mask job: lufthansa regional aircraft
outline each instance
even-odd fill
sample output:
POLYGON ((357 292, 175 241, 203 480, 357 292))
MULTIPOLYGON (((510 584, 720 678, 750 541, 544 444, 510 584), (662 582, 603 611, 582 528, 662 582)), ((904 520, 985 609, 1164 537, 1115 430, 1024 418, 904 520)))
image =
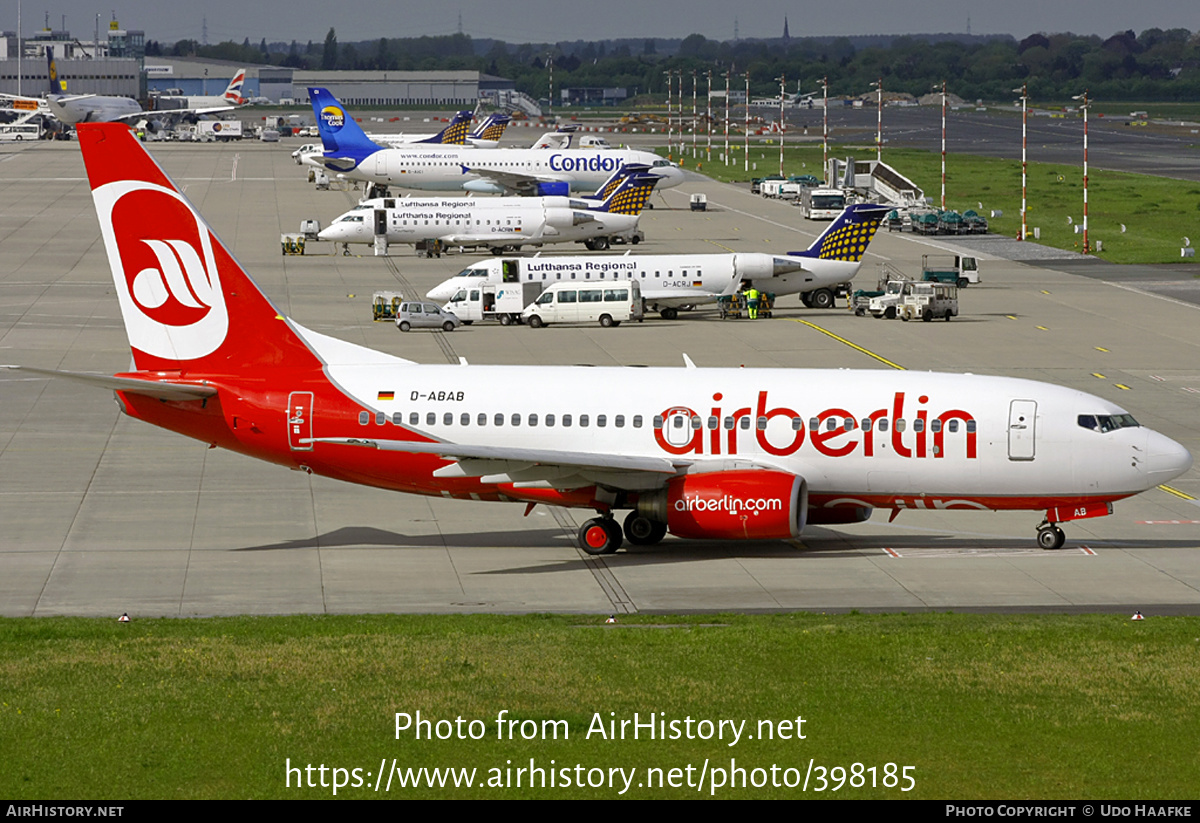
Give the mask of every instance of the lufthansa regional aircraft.
POLYGON ((417 243, 435 238, 453 246, 488 246, 496 255, 526 245, 540 246, 549 243, 582 242, 592 249, 607 247, 610 237, 629 234, 637 229, 639 215, 659 178, 634 170, 599 204, 562 196, 434 199, 428 198, 383 198, 368 200, 338 218, 318 234, 320 240, 346 244, 373 244, 380 235, 389 243, 417 243))
POLYGON ((596 281, 637 280, 646 308, 659 312, 664 319, 675 319, 681 307, 708 302, 734 293, 744 284, 777 296, 803 294, 809 307, 830 308, 834 302, 833 286, 850 281, 858 272, 862 257, 888 208, 860 203, 847 208, 808 249, 777 256, 763 253, 639 255, 592 257, 538 257, 479 261, 436 286, 425 295, 430 301, 449 301, 460 289, 520 282, 596 281))
POLYGON ((668 533, 689 539, 795 539, 808 524, 854 523, 868 519, 872 509, 1033 510, 1044 514, 1037 542, 1056 549, 1066 538, 1058 523, 1109 514, 1114 502, 1167 482, 1191 468, 1192 456, 1179 444, 1139 424, 1116 403, 1072 389, 1022 379, 909 371, 422 365, 311 331, 286 317, 266 298, 183 195, 123 125, 86 123, 77 131, 133 357, 133 368, 110 377, 39 370, 111 389, 125 414, 210 444, 307 472, 396 491, 455 498, 569 506, 597 512, 579 531, 582 548, 593 555, 616 551, 627 537, 633 544, 655 544, 668 533), (622 530, 613 513, 628 510, 622 530))
POLYGON ((308 89, 325 151, 308 159, 350 179, 366 180, 380 185, 439 191, 463 190, 495 194, 535 194, 540 184, 565 182, 575 191, 593 192, 622 165, 641 163, 651 167, 650 173, 662 178, 658 185, 665 189, 682 183, 683 174, 676 165, 652 153, 626 149, 566 149, 562 150, 512 149, 497 151, 472 148, 421 146, 383 148, 369 140, 338 100, 324 88, 308 89))

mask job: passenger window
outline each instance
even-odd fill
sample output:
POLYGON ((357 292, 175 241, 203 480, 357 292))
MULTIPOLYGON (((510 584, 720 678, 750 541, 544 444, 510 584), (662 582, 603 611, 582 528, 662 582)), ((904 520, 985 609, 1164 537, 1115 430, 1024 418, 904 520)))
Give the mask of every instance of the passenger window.
POLYGON ((870 432, 872 427, 871 424, 872 422, 870 418, 863 418, 860 423, 861 429, 865 432, 870 432))
POLYGON ((380 426, 384 425, 387 421, 387 415, 383 412, 376 412, 375 419, 375 423, 380 426))
POLYGON ((913 427, 914 432, 924 432, 924 420, 918 418, 914 420, 913 427))
POLYGON ((465 412, 460 415, 460 425, 465 427, 470 425, 470 414, 465 412))
POLYGON ((367 411, 361 411, 359 415, 359 424, 364 426, 369 424, 370 419, 370 413, 367 411))
POLYGON ((809 427, 810 431, 817 431, 819 428, 819 421, 817 417, 813 417, 809 419, 809 427))
POLYGON ((975 420, 970 420, 966 422, 966 429, 968 433, 975 433, 977 429, 977 425, 975 420))
POLYGON ((548 427, 555 427, 555 414, 546 414, 545 417, 545 425, 548 427))
POLYGON ((589 424, 589 416, 585 414, 579 415, 579 427, 587 427, 589 424))
POLYGON ((614 419, 614 425, 618 428, 623 428, 625 423, 625 419, 624 415, 616 415, 614 419))
POLYGON ((501 413, 496 413, 494 416, 494 425, 499 427, 504 425, 504 415, 501 413))
POLYGON ((887 418, 881 418, 878 422, 877 427, 878 432, 887 432, 889 428, 889 422, 887 418))
POLYGON ((942 428, 942 421, 938 419, 933 419, 935 420, 930 421, 930 430, 935 433, 941 432, 942 428))
POLYGON ((403 420, 402 413, 398 412, 394 412, 392 416, 392 424, 398 426, 402 425, 403 420))
POLYGON ((764 415, 757 418, 756 426, 758 430, 765 430, 767 427, 767 419, 764 415))
POLYGON ((477 416, 477 425, 482 427, 487 425, 487 417, 486 413, 479 413, 477 416))
POLYGON ((661 415, 656 415, 653 419, 653 425, 655 429, 661 429, 663 426, 664 420, 661 415))
POLYGON ((538 414, 532 412, 528 417, 528 425, 531 427, 536 427, 538 424, 538 414))
POLYGON ((434 425, 436 422, 436 412, 428 412, 426 416, 426 425, 434 425))
POLYGON ((791 426, 793 431, 798 431, 804 428, 804 422, 802 418, 796 417, 791 418, 791 426))
POLYGON ((723 426, 726 430, 730 430, 734 428, 734 418, 731 416, 726 416, 723 421, 723 426))
POLYGON ((521 426, 521 416, 517 413, 513 413, 510 418, 510 424, 513 426, 521 426))
POLYGON ((572 416, 569 414, 563 414, 561 421, 563 427, 570 427, 572 424, 572 416))
POLYGON ((904 432, 906 428, 905 419, 897 419, 894 424, 896 432, 904 432))
POLYGON ((411 412, 409 416, 409 425, 417 425, 419 422, 419 413, 415 412, 411 412))
POLYGON ((710 430, 718 428, 719 422, 717 416, 709 416, 707 420, 707 428, 710 430))
POLYGON ((947 427, 948 431, 953 433, 958 431, 959 427, 959 421, 956 419, 951 419, 948 423, 947 427))
POLYGON ((633 428, 641 428, 643 424, 643 419, 641 415, 635 415, 633 418, 633 428))
POLYGON ((596 419, 596 423, 597 427, 606 427, 607 419, 606 415, 598 415, 596 419))
POLYGON ((443 413, 443 425, 448 426, 453 425, 453 413, 449 412, 443 413))

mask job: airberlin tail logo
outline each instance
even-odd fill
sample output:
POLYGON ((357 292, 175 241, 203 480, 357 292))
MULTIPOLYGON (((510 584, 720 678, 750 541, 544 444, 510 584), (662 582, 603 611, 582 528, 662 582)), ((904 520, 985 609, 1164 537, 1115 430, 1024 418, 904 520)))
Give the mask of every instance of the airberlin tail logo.
POLYGON ((114 279, 131 345, 136 349, 164 359, 182 361, 198 359, 216 350, 224 340, 229 322, 213 250, 213 239, 209 230, 180 195, 171 189, 140 181, 119 181, 101 187, 93 192, 114 279))

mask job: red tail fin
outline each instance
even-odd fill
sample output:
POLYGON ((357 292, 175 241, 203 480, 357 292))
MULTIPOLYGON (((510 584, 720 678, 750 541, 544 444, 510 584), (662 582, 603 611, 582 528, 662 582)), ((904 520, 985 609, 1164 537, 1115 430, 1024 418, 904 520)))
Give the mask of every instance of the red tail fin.
POLYGON ((320 367, 320 363, 292 330, 192 206, 138 142, 129 127, 120 123, 79 124, 77 131, 134 360, 138 369, 237 374, 262 366, 320 367))

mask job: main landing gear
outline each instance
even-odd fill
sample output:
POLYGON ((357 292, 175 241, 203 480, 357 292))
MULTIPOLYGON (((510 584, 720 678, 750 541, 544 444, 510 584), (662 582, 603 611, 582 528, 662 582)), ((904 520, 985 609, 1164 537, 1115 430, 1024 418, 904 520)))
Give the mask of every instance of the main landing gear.
POLYGON ((1061 548, 1065 542, 1065 534, 1061 528, 1055 523, 1044 520, 1038 527, 1037 542, 1042 549, 1049 550, 1056 550, 1061 548))
POLYGON ((579 529, 579 540, 581 548, 587 553, 593 555, 601 555, 614 553, 620 549, 625 538, 633 545, 644 546, 657 544, 666 536, 667 524, 644 517, 635 510, 625 517, 623 530, 609 513, 589 520, 579 529))
POLYGON ((590 555, 601 555, 614 553, 621 547, 623 540, 622 531, 610 514, 585 521, 578 533, 581 548, 590 555))

